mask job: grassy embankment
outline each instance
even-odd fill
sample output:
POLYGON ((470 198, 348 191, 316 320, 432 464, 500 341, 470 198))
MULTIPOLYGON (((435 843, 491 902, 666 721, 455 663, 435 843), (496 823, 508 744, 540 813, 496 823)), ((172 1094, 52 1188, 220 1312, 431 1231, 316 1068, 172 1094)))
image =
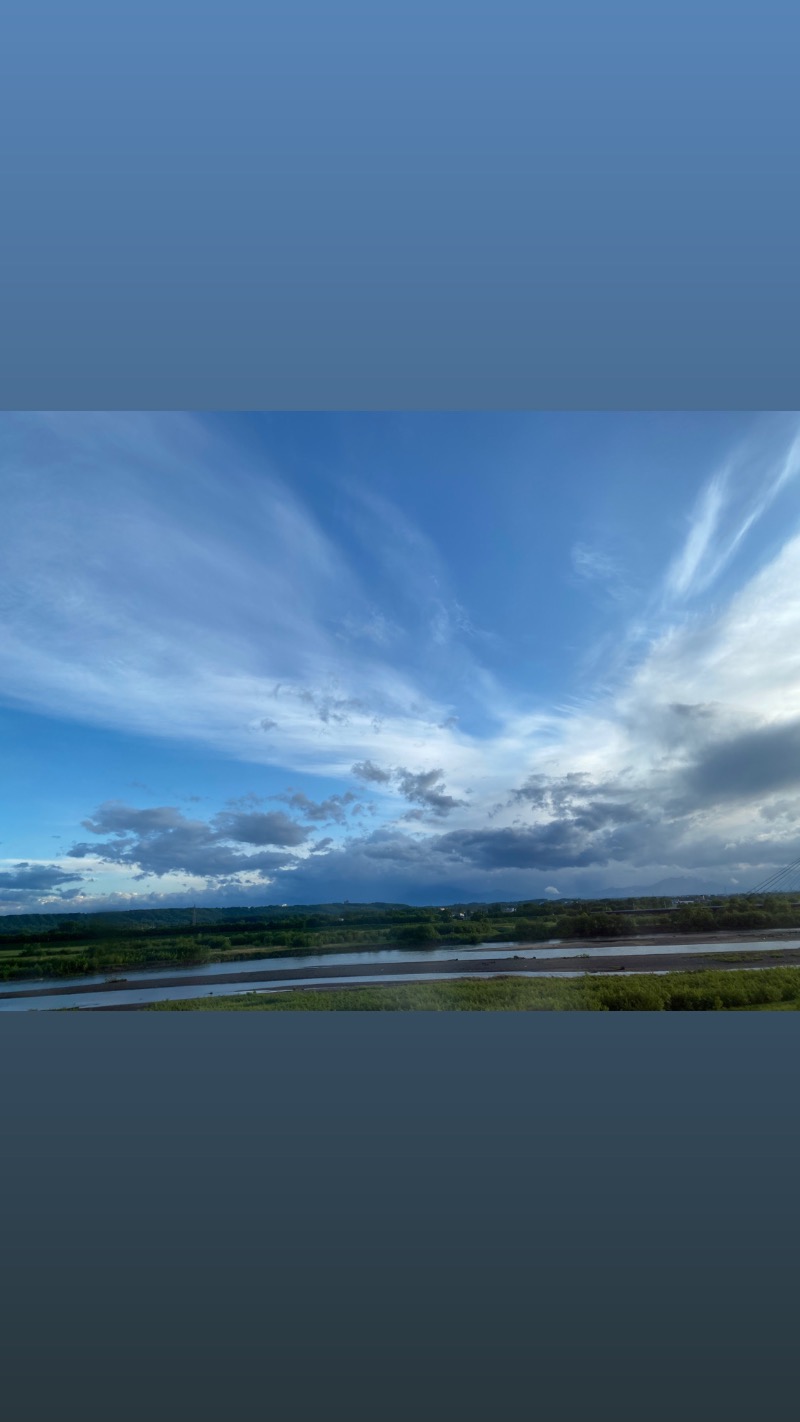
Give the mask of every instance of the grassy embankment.
POLYGON ((570 980, 515 978, 481 980, 473 979, 313 990, 294 990, 273 994, 251 993, 155 1003, 142 1010, 159 1011, 499 1011, 575 1011, 800 1010, 800 968, 769 968, 756 972, 729 970, 680 972, 661 977, 632 974, 624 978, 596 976, 570 980))

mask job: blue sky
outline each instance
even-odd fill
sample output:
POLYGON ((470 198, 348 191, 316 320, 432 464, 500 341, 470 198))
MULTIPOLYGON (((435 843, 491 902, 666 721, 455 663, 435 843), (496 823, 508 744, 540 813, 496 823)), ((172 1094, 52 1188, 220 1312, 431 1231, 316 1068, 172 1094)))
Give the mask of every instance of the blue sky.
POLYGON ((391 899, 421 902, 588 894, 682 877, 724 888, 745 887, 800 853, 800 424, 797 414, 55 414, 0 414, 0 913, 162 905, 391 899))

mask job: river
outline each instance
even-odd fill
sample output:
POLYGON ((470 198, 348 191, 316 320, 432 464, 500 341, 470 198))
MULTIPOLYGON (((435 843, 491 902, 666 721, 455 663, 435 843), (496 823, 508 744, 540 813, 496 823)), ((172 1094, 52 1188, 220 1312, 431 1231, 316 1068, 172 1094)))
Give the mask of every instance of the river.
MULTIPOLYGON (((279 992, 294 988, 415 980, 408 974, 383 973, 379 979, 366 975, 309 978, 303 975, 303 968, 375 966, 420 962, 451 962, 456 958, 465 969, 438 974, 425 973, 425 981, 469 977, 470 957, 496 961, 520 976, 551 976, 541 969, 526 971, 519 958, 537 963, 551 959, 618 959, 623 952, 626 959, 679 954, 714 954, 728 951, 765 952, 800 947, 800 938, 779 942, 754 940, 729 942, 711 941, 665 945, 637 944, 634 938, 621 944, 562 946, 559 939, 539 944, 493 943, 429 950, 387 949, 284 957, 272 956, 244 961, 178 967, 174 964, 81 978, 0 983, 0 1012, 63 1010, 69 1008, 96 1008, 123 1003, 140 1005, 156 1001, 237 994, 252 991, 279 992), (282 980, 278 986, 265 987, 262 982, 215 983, 214 979, 234 971, 251 972, 297 969, 297 976, 282 980), (152 984, 160 976, 173 980, 181 976, 204 979, 202 985, 171 982, 161 987, 152 984), (109 984, 109 992, 85 992, 86 987, 109 984), (60 990, 52 995, 41 992, 49 986, 60 990), (150 985, 139 988, 135 984, 146 981, 150 985), (27 995, 36 988, 37 996, 27 995)), ((581 976, 580 968, 573 973, 560 972, 558 976, 581 976)))

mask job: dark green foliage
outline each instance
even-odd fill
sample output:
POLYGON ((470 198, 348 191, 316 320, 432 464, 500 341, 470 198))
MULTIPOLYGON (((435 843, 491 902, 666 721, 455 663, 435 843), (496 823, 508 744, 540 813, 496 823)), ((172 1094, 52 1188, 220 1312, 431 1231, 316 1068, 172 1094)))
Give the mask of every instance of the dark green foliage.
POLYGON ((602 910, 563 914, 557 921, 557 936, 564 938, 613 938, 630 936, 638 931, 637 920, 602 910))
POLYGON ((400 944, 435 943, 439 936, 435 927, 431 922, 420 922, 418 923, 399 927, 392 936, 394 941, 400 944))

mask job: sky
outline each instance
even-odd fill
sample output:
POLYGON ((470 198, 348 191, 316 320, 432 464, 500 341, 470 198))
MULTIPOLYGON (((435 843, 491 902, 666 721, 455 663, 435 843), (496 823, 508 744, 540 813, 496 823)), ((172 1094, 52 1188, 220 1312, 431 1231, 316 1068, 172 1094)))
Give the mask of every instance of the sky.
POLYGON ((180 906, 376 901, 426 904, 587 896, 683 881, 704 889, 744 891, 800 854, 800 415, 793 413, 567 413, 359 414, 6 413, 0 415, 0 906, 2 914, 180 906))

